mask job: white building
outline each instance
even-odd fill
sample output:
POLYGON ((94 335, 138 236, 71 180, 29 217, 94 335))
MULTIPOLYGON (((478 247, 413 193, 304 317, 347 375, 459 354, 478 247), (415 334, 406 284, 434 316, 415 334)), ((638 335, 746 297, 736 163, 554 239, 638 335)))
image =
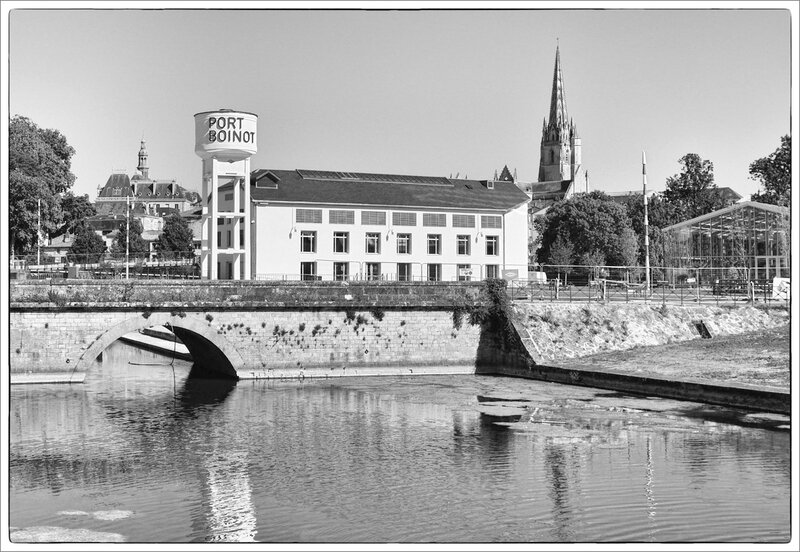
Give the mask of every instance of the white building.
MULTIPOLYGON (((251 172, 251 274, 254 279, 273 279, 344 280, 353 279, 415 281, 465 281, 489 278, 524 278, 527 274, 527 196, 512 182, 306 170, 262 170, 251 172)), ((244 243, 244 230, 234 216, 218 218, 217 238, 219 257, 218 274, 220 279, 240 279, 245 274, 242 266, 237 272, 235 260, 244 243)), ((244 205, 234 206, 234 194, 229 185, 221 187, 219 212, 238 213, 244 205)))

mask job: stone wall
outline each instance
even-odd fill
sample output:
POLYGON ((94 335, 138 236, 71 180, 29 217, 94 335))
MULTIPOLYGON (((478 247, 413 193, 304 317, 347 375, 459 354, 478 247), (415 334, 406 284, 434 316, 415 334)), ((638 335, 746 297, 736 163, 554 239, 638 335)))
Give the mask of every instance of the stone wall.
POLYGON ((482 283, 448 285, 380 283, 344 285, 340 283, 202 283, 165 282, 92 284, 68 282, 59 286, 37 283, 12 285, 10 317, 11 371, 17 380, 41 381, 48 376, 59 381, 80 381, 87 370, 96 368, 94 361, 117 338, 144 328, 162 325, 171 326, 189 349, 195 360, 214 372, 247 378, 422 373, 474 373, 478 364, 506 361, 504 351, 486 350, 500 341, 486 336, 484 328, 463 314, 464 309, 488 303, 482 283))
POLYGON ((513 310, 516 327, 535 363, 553 363, 563 359, 576 358, 602 352, 623 350, 641 346, 659 345, 701 338, 697 323, 702 322, 712 336, 738 334, 786 324, 789 320, 789 311, 783 308, 763 309, 747 306, 724 307, 704 306, 682 306, 630 304, 514 303, 513 310))
POLYGON ((308 282, 206 281, 170 280, 137 281, 111 280, 96 283, 84 280, 40 281, 16 281, 10 288, 10 303, 22 307, 92 307, 109 303, 115 307, 150 308, 281 308, 285 307, 310 308, 408 307, 412 308, 445 307, 467 304, 485 304, 486 298, 482 282, 308 282))

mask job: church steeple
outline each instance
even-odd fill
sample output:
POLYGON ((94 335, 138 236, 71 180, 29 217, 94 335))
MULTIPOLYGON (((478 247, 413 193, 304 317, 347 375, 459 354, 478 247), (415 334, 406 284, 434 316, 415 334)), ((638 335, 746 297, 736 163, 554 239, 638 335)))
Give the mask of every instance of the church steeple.
POLYGON ((559 45, 557 46, 551 95, 551 100, 549 116, 549 126, 554 127, 562 128, 566 126, 568 120, 566 104, 564 96, 563 83, 563 78, 561 68, 559 45))
POLYGON ((140 149, 138 155, 138 164, 137 169, 142 175, 144 179, 148 179, 148 175, 149 169, 147 165, 147 159, 148 155, 146 150, 144 138, 141 142, 140 149))
POLYGON ((539 181, 561 181, 574 179, 576 171, 581 162, 581 142, 574 122, 569 118, 565 99, 564 86, 560 56, 560 47, 557 45, 553 75, 549 116, 543 123, 542 136, 540 151, 539 181))

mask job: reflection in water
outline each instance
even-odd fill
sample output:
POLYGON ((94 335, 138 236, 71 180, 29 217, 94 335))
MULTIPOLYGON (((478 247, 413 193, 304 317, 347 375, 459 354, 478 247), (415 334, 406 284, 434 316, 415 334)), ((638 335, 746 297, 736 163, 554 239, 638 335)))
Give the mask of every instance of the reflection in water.
POLYGON ((651 525, 650 540, 654 540, 654 536, 656 521, 656 508, 657 504, 655 500, 653 487, 654 473, 652 450, 652 440, 649 434, 646 438, 646 477, 645 492, 647 500, 647 511, 648 519, 651 525))
POLYGON ((552 507, 553 531, 554 540, 561 542, 571 542, 575 540, 572 532, 572 528, 575 522, 569 499, 569 478, 566 473, 566 469, 569 465, 563 446, 551 443, 546 443, 544 459, 548 473, 547 477, 548 483, 548 495, 551 499, 552 507))
POLYGON ((682 402, 604 395, 589 389, 491 377, 365 378, 293 381, 196 380, 189 377, 189 365, 136 367, 127 363, 138 352, 114 346, 104 356, 104 362, 79 386, 16 386, 11 389, 9 474, 11 523, 25 537, 35 528, 61 527, 59 534, 117 534, 132 542, 454 542, 751 541, 782 542, 789 537, 790 462, 788 433, 681 416, 682 402), (127 511, 132 515, 117 519, 64 515, 71 511, 94 512, 127 511))

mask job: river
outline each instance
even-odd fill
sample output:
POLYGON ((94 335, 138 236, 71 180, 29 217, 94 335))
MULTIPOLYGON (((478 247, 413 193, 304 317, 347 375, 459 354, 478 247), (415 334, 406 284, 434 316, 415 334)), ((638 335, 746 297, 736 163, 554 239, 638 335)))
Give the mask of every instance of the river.
POLYGON ((116 342, 80 385, 17 385, 10 388, 9 511, 12 541, 85 542, 368 542, 787 542, 790 536, 790 434, 785 417, 748 415, 744 412, 663 399, 635 397, 607 391, 492 376, 419 376, 236 382, 188 379, 189 365, 116 342))

